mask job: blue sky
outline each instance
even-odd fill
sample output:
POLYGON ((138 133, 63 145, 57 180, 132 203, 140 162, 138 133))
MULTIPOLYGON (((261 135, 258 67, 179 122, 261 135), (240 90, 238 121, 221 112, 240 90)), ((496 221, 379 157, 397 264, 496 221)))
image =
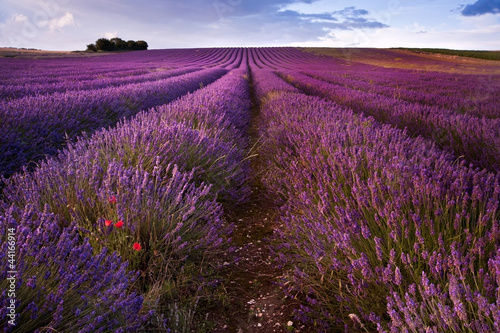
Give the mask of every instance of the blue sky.
POLYGON ((435 47, 458 49, 473 49, 500 50, 500 0, 420 0, 347 1, 339 0, 185 0, 181 1, 163 0, 0 0, 0 46, 35 48, 49 50, 79 50, 101 37, 118 37, 128 40, 146 40, 151 49, 172 48, 249 46, 311 46, 344 47, 435 47))

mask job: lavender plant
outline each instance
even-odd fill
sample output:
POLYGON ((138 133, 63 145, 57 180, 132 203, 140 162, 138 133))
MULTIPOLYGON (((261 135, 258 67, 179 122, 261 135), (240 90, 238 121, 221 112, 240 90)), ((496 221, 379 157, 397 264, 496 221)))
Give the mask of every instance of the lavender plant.
MULTIPOLYGON (((112 76, 103 78, 85 79, 84 75, 80 73, 71 78, 66 78, 66 80, 52 83, 48 83, 43 81, 31 84, 27 84, 22 81, 18 84, 3 85, 0 89, 0 98, 8 101, 17 98, 36 95, 37 96, 55 93, 64 93, 74 91, 102 89, 116 86, 161 80, 185 74, 199 70, 199 68, 182 68, 171 70, 164 70, 152 69, 152 71, 140 72, 135 75, 127 72, 127 76, 117 78, 112 76)), ((100 76, 104 74, 101 69, 100 76)), ((123 73, 123 68, 119 71, 123 73)))
POLYGON ((246 148, 245 136, 250 122, 250 111, 251 104, 249 98, 249 87, 246 78, 249 72, 243 68, 232 71, 225 77, 211 84, 207 89, 203 89, 198 92, 184 96, 174 103, 161 106, 155 109, 161 113, 163 118, 168 118, 177 122, 181 122, 196 130, 200 130, 208 136, 215 138, 220 138, 224 141, 230 143, 235 143, 242 149, 246 148))
MULTIPOLYGON (((121 121, 115 128, 101 130, 88 138, 82 138, 71 144, 56 157, 45 160, 34 171, 17 174, 5 180, 4 199, 8 202, 20 207, 26 203, 38 208, 45 207, 59 217, 60 226, 65 227, 76 223, 82 236, 87 238, 97 254, 103 249, 117 252, 130 263, 130 268, 142 271, 138 289, 144 294, 146 307, 157 310, 156 318, 161 318, 180 302, 196 307, 200 300, 209 296, 212 282, 206 279, 206 272, 218 268, 217 253, 228 243, 232 228, 222 218, 222 206, 215 200, 237 202, 244 199, 248 192, 248 172, 244 145, 237 145, 246 126, 242 117, 250 105, 244 97, 248 90, 243 72, 235 71, 233 75, 225 76, 220 83, 215 83, 168 106, 143 112, 133 119, 121 121), (187 106, 198 102, 203 103, 194 113, 187 106), (196 122, 198 126, 189 126, 189 120, 196 122), (186 125, 177 121, 186 120, 186 125)), ((172 321, 160 323, 172 327, 172 321)))
POLYGON ((410 103, 387 97, 329 84, 296 72, 281 73, 281 75, 308 93, 327 98, 339 104, 344 105, 360 113, 372 116, 378 121, 388 123, 402 129, 406 129, 414 136, 421 135, 435 141, 441 148, 446 149, 454 153, 456 157, 464 156, 469 163, 473 163, 477 167, 486 168, 491 171, 497 171, 500 164, 499 119, 489 119, 488 121, 464 114, 457 114, 453 112, 433 107, 410 103))
POLYGON ((493 310, 497 303, 496 298, 489 290, 495 290, 493 263, 496 257, 498 233, 500 184, 498 175, 466 168, 464 164, 457 164, 451 156, 438 150, 425 140, 407 138, 404 133, 376 123, 372 119, 360 117, 333 104, 299 94, 283 93, 270 99, 260 111, 268 123, 265 155, 270 161, 265 183, 282 197, 285 204, 283 220, 285 227, 280 233, 283 243, 278 255, 283 263, 295 268, 283 285, 291 296, 298 295, 305 302, 298 317, 324 331, 336 330, 346 326, 348 330, 411 331, 494 330, 497 324, 493 310), (478 311, 480 299, 482 309, 488 308, 491 312, 478 311))
POLYGON ((207 69, 201 71, 163 80, 127 85, 120 87, 111 87, 103 89, 62 93, 56 93, 46 96, 31 96, 2 103, 0 107, 0 126, 4 129, 0 139, 0 169, 3 175, 8 175, 18 170, 32 160, 38 160, 46 155, 53 155, 69 141, 84 132, 92 132, 99 128, 113 125, 122 118, 131 116, 143 109, 167 103, 184 94, 200 88, 200 82, 209 83, 223 75, 227 71, 222 69, 207 69))
POLYGON ((86 332, 107 331, 135 332, 141 328, 151 315, 144 311, 142 296, 130 290, 138 275, 127 268, 127 264, 115 253, 109 254, 106 248, 96 254, 89 242, 89 238, 84 239, 80 228, 74 223, 65 228, 60 227, 60 218, 49 212, 47 206, 43 211, 29 205, 24 208, 13 206, 6 209, 0 216, 1 255, 0 260, 2 267, 10 267, 16 273, 10 273, 4 268, 0 274, 0 286, 2 290, 0 301, 0 322, 4 332, 37 332, 60 331, 86 332), (14 247, 14 257, 8 257, 8 247, 14 247))
POLYGON ((302 72, 312 77, 344 87, 362 91, 380 94, 388 97, 413 103, 417 103, 429 106, 435 106, 458 113, 463 113, 475 116, 480 118, 484 117, 492 119, 500 117, 500 113, 498 96, 491 92, 499 89, 494 76, 488 81, 486 74, 478 75, 450 74, 426 72, 418 73, 414 71, 395 69, 390 70, 385 68, 381 70, 372 67, 358 66, 343 71, 338 68, 333 72, 313 71, 302 72))
MULTIPOLYGON (((52 330, 101 331, 173 330, 187 332, 201 326, 199 309, 211 299, 216 282, 211 274, 218 270, 221 251, 227 251, 232 229, 223 219, 223 208, 246 201, 249 191, 251 149, 248 145, 251 108, 249 82, 253 83, 260 113, 253 123, 258 124, 263 143, 259 152, 267 163, 264 184, 278 196, 282 211, 275 252, 277 263, 290 269, 281 284, 286 293, 302 304, 296 316, 317 331, 444 332, 470 331, 487 332, 499 330, 499 226, 500 174, 475 169, 459 158, 497 172, 498 146, 496 79, 493 75, 489 89, 482 91, 484 77, 379 68, 345 59, 319 56, 293 48, 245 49, 213 49, 153 51, 92 58, 33 61, 13 59, 0 63, 1 127, 7 128, 0 149, 4 185, 0 214, 1 245, 5 251, 13 227, 18 245, 17 320, 24 325, 13 328, 19 332, 52 330), (185 70, 191 74, 166 79, 185 70), (301 91, 337 102, 304 95, 301 91), (42 161, 37 154, 54 156, 42 161), (94 132, 75 139, 83 131, 94 132), (404 129, 398 130, 376 120, 404 129)), ((0 302, 0 322, 7 323, 9 301, 5 293, 0 302)), ((9 258, 3 250, 0 260, 7 265, 9 258)), ((380 50, 369 54, 387 54, 380 50)))

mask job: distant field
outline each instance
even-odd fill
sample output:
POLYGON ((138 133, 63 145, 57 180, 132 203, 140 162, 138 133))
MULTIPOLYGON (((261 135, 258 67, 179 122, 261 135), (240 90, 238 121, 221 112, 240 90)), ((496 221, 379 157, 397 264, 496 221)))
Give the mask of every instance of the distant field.
POLYGON ((303 48, 307 52, 319 55, 325 55, 350 61, 354 63, 362 63, 389 68, 413 69, 453 73, 472 74, 500 74, 500 67, 497 62, 482 59, 435 53, 416 52, 404 49, 385 49, 363 48, 303 48))
POLYGON ((407 50, 419 53, 421 52, 426 53, 435 53, 447 55, 454 55, 464 57, 468 57, 482 59, 491 60, 495 60, 500 61, 500 51, 493 51, 471 50, 458 50, 444 49, 422 48, 396 48, 398 49, 407 50))
POLYGON ((0 144, 0 295, 0 325, 7 332, 296 332, 496 332, 500 324, 500 62, 446 54, 397 49, 279 47, 275 48, 219 48, 175 49, 99 54, 0 49, 0 144))
POLYGON ((32 49, 10 48, 0 48, 0 58, 30 58, 34 59, 41 58, 67 57, 87 57, 99 55, 103 55, 106 53, 99 53, 80 51, 51 51, 32 49))

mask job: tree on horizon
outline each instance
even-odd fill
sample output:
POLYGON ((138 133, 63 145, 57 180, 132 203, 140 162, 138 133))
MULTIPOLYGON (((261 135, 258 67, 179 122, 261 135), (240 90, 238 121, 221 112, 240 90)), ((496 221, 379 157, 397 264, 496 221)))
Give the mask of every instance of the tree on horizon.
POLYGON ((107 51, 114 51, 135 50, 147 50, 148 46, 147 42, 142 40, 135 41, 131 40, 126 41, 118 37, 115 37, 111 39, 104 38, 100 38, 93 44, 88 44, 86 51, 90 52, 107 51))

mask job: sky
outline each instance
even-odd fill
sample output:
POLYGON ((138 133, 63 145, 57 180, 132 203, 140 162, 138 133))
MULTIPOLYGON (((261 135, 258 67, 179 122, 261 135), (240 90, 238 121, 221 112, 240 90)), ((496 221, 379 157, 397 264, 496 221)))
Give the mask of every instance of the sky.
POLYGON ((17 47, 50 50, 84 50, 87 44, 94 43, 97 39, 119 37, 125 40, 145 40, 151 49, 213 47, 305 46, 328 47, 408 47, 488 50, 500 50, 500 0, 386 0, 380 1, 306 0, 62 0, 0 0, 0 47, 17 47))

